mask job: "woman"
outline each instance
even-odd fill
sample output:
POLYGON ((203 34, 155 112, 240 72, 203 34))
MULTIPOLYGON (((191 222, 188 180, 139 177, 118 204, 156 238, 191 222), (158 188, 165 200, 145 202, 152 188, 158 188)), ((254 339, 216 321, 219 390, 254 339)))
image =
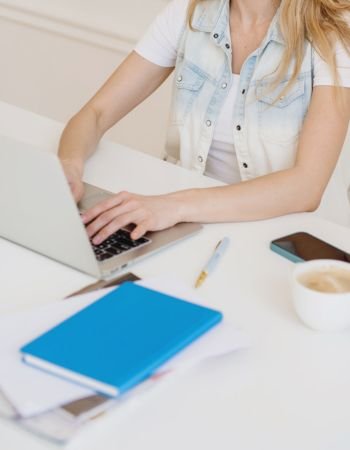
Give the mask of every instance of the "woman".
POLYGON ((186 190, 158 196, 145 196, 121 192, 84 213, 83 219, 94 244, 98 244, 120 228, 131 223, 137 224, 130 237, 137 239, 148 231, 160 230, 180 222, 228 222, 264 219, 290 213, 316 210, 342 149, 350 117, 350 30, 348 18, 350 6, 347 0, 173 0, 156 20, 146 35, 101 89, 68 124, 61 138, 59 155, 76 200, 83 196, 82 177, 84 161, 94 150, 99 140, 108 129, 157 89, 175 68, 175 82, 171 126, 178 140, 179 157, 173 147, 168 149, 168 156, 179 160, 183 166, 221 180, 229 184, 214 188, 186 190))

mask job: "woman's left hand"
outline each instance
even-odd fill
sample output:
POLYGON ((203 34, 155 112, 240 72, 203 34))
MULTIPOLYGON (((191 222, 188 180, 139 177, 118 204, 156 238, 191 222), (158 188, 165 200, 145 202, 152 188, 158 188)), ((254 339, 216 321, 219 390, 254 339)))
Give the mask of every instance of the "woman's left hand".
POLYGON ((84 224, 88 224, 86 229, 89 236, 92 240, 93 244, 98 245, 118 230, 130 224, 136 224, 135 228, 131 234, 131 238, 136 240, 142 236, 148 231, 155 231, 164 229, 172 226, 181 221, 181 207, 182 203, 177 194, 172 194, 153 196, 146 196, 134 194, 127 192, 121 192, 98 204, 85 212, 82 216, 84 224))

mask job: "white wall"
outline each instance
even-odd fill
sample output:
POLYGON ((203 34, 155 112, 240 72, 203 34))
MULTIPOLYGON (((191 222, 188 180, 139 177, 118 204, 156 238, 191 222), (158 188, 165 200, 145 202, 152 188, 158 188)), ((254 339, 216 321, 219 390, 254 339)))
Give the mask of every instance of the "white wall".
MULTIPOLYGON (((133 47, 161 6, 161 0, 155 0, 145 3, 140 0, 137 4, 146 8, 147 14, 139 8, 135 8, 136 18, 131 17, 133 3, 129 1, 128 9, 122 8, 123 14, 118 13, 119 5, 126 3, 118 0, 102 0, 83 3, 79 0, 41 1, 43 0, 12 0, 0 2, 0 53, 1 57, 0 88, 0 99, 51 118, 64 122, 84 104, 133 47), (100 8, 104 13, 98 17, 96 8, 100 8), (115 34, 110 28, 115 20, 115 34), (27 10, 20 9, 21 3, 29 8, 27 10), (78 6, 84 13, 77 16, 78 6), (107 10, 107 6, 114 7, 112 11, 107 10), (153 9, 148 7, 154 1, 153 9), (69 14, 73 17, 69 23, 69 14), (16 4, 15 8, 7 5, 16 4), (52 16, 47 15, 52 10, 52 16)), ((113 140, 155 155, 160 155, 164 146, 170 100, 171 83, 169 79, 160 90, 111 130, 108 136, 113 140)))

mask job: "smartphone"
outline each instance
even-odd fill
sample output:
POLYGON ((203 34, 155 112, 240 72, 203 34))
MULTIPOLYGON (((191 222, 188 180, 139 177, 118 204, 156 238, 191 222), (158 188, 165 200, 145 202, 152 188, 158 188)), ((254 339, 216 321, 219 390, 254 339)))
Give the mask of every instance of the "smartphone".
POLYGON ((277 239, 272 241, 270 245, 271 250, 288 259, 294 262, 299 262, 308 261, 316 259, 332 259, 341 261, 350 262, 350 254, 310 234, 303 232, 298 232, 277 239))

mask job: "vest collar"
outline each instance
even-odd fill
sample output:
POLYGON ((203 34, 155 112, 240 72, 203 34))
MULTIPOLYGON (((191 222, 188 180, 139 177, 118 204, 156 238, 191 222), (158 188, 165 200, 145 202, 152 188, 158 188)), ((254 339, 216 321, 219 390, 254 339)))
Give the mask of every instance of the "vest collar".
POLYGON ((226 18, 226 24, 228 20, 229 0, 202 0, 197 6, 194 14, 192 22, 192 26, 195 30, 207 32, 212 32, 216 27, 220 19, 227 17, 226 18))
MULTIPOLYGON (((193 17, 192 24, 193 29, 204 32, 216 33, 220 36, 223 36, 227 29, 229 22, 229 12, 230 0, 202 0, 197 6, 193 17)), ((265 47, 270 41, 274 41, 282 45, 285 45, 285 41, 282 35, 279 24, 280 9, 278 9, 272 21, 266 36, 261 46, 261 47, 265 47)))

